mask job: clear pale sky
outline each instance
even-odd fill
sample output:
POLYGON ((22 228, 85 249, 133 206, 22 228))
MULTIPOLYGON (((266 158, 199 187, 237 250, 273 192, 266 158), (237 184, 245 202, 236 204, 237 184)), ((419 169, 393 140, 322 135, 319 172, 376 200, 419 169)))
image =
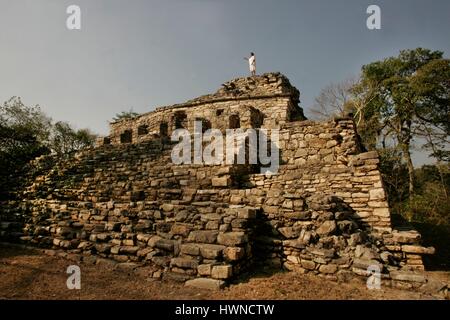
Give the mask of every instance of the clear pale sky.
MULTIPOLYGON (((301 92, 301 104, 306 113, 323 86, 357 75, 362 65, 390 56, 397 55, 400 49, 422 47, 444 51, 447 58, 450 51, 450 0, 397 0, 393 1, 359 0, 279 0, 176 0, 0 0, 0 103, 13 96, 20 96, 26 105, 38 105, 55 120, 68 121, 78 128, 87 127, 99 134, 108 133, 108 122, 116 113, 132 108, 137 112, 147 112, 158 106, 178 103, 197 96, 215 91, 225 81, 248 74, 248 67, 243 58, 253 51, 257 54, 257 73, 276 71, 284 73, 301 92), (381 6, 381 30, 368 30, 366 26, 366 9, 371 3, 381 6), (71 3, 81 7, 81 30, 67 30, 66 25, 66 9, 71 3)), ((415 163, 426 162, 426 157, 416 152, 415 163)))

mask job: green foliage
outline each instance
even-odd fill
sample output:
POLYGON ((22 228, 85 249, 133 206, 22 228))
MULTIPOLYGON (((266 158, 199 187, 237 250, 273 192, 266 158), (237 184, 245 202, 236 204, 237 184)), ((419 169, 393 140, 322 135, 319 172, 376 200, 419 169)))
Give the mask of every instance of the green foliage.
POLYGON ((15 128, 11 128, 1 125, 0 126, 0 166, 1 170, 0 179, 0 185, 4 185, 7 184, 7 177, 18 168, 22 167, 27 162, 31 159, 46 153, 49 153, 50 150, 45 146, 39 142, 33 132, 28 128, 21 127, 15 128))
POLYGON ((5 194, 6 190, 10 189, 16 180, 13 174, 22 168, 30 160, 40 155, 51 152, 46 143, 50 135, 49 126, 51 120, 37 107, 28 107, 23 104, 20 98, 13 97, 0 106, 0 197, 5 194))
POLYGON ((410 195, 408 191, 408 173, 406 165, 400 161, 401 157, 400 152, 394 148, 379 149, 380 159, 380 169, 388 196, 389 204, 394 213, 401 215, 409 222, 430 224, 435 225, 445 225, 450 227, 450 200, 449 196, 450 188, 450 164, 425 165, 420 168, 414 170, 415 182, 415 193, 410 195))
POLYGON ((413 221, 412 224, 417 231, 419 231, 422 236, 422 241, 424 246, 433 246, 436 250, 436 254, 423 256, 424 261, 427 270, 450 271, 450 224, 436 224, 433 222, 421 222, 413 221))
POLYGON ((0 148, 12 147, 16 138, 22 137, 28 133, 33 135, 39 143, 45 144, 49 139, 51 132, 51 119, 42 112, 39 106, 28 107, 24 105, 19 97, 12 97, 1 106, 0 107, 0 125, 11 130, 13 132, 17 133, 9 136, 10 139, 6 139, 0 144, 0 148))
POLYGON ((401 215, 413 225, 422 234, 423 245, 428 246, 432 246, 436 248, 436 255, 423 257, 428 270, 450 270, 450 200, 448 194, 450 190, 450 166, 448 165, 427 165, 415 170, 416 182, 414 194, 405 200, 391 203, 392 211, 401 215))
POLYGON ((390 204, 394 212, 399 214, 411 222, 426 223, 430 223, 434 225, 446 225, 450 227, 450 200, 449 196, 450 186, 450 165, 425 165, 415 170, 415 193, 409 197, 405 187, 402 188, 402 183, 404 186, 407 180, 405 168, 401 166, 396 166, 390 167, 388 163, 395 163, 395 158, 391 158, 386 162, 386 158, 382 158, 382 164, 381 169, 383 172, 384 181, 387 185, 390 204), (394 185, 389 183, 395 178, 398 189, 396 189, 394 185))
POLYGON ((53 153, 62 154, 87 147, 92 146, 96 137, 88 129, 75 130, 66 123, 62 122, 58 122, 53 126, 51 118, 45 115, 38 106, 29 107, 24 105, 19 97, 13 97, 0 106, 0 198, 5 197, 7 193, 14 190, 19 181, 18 177, 24 174, 25 166, 29 161, 43 154, 53 153))
POLYGON ((412 195, 414 188, 414 169, 411 158, 411 150, 413 141, 421 138, 426 140, 424 148, 431 151, 431 155, 441 160, 445 158, 447 153, 445 149, 448 145, 450 104, 450 60, 443 59, 443 52, 418 48, 414 50, 402 50, 398 57, 392 57, 363 66, 360 83, 354 89, 358 97, 362 98, 365 102, 359 110, 360 116, 359 131, 365 144, 371 149, 376 147, 380 148, 395 147, 401 151, 402 157, 408 169, 409 182, 408 180, 409 191, 412 195))
POLYGON ((449 200, 443 191, 442 187, 438 183, 428 182, 424 184, 424 191, 418 192, 411 197, 409 201, 403 203, 402 213, 409 221, 424 222, 431 222, 434 224, 446 224, 450 219, 450 209, 449 200))
POLYGON ((368 103, 364 112, 366 118, 378 117, 378 127, 373 128, 380 134, 390 135, 400 143, 408 143, 414 133, 413 126, 424 122, 431 126, 438 127, 449 133, 449 123, 450 99, 449 95, 450 81, 450 61, 442 58, 442 52, 418 48, 414 50, 403 50, 398 57, 393 57, 363 66, 360 86, 370 94, 374 96, 368 103))
POLYGON ((117 122, 118 121, 126 119, 131 119, 139 115, 139 114, 133 111, 132 108, 128 111, 123 111, 119 113, 117 113, 113 119, 113 121, 117 122))
POLYGON ((96 135, 93 134, 87 129, 74 130, 68 123, 64 122, 56 122, 53 129, 52 143, 52 147, 53 151, 59 154, 63 154, 89 147, 93 146, 95 141, 96 135))
POLYGON ((415 194, 411 196, 409 200, 402 203, 402 213, 409 221, 424 222, 432 223, 438 225, 446 224, 450 225, 450 203, 448 193, 450 189, 450 169, 449 165, 438 167, 436 166, 427 165, 415 170, 416 180, 416 190, 415 194))
POLYGON ((387 148, 380 148, 378 151, 380 158, 380 169, 388 197, 389 203, 391 207, 408 199, 408 172, 405 164, 401 161, 402 157, 401 152, 395 148, 385 147, 387 148))

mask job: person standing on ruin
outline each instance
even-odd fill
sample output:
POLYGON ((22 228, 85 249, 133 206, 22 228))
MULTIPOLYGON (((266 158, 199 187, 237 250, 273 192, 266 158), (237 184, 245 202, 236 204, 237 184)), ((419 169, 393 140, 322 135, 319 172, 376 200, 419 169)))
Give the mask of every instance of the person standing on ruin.
POLYGON ((251 52, 251 54, 249 58, 246 57, 243 59, 248 60, 249 64, 249 65, 251 76, 255 76, 256 74, 256 60, 255 56, 253 52, 251 52))

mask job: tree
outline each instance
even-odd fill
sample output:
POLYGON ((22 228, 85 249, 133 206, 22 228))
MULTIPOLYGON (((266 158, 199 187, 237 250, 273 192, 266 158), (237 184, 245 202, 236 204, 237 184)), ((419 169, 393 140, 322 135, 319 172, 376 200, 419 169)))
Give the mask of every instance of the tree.
POLYGON ((119 113, 117 113, 113 119, 113 121, 117 121, 115 122, 125 119, 131 119, 139 115, 138 113, 134 112, 132 108, 131 107, 129 111, 123 111, 119 113))
POLYGON ((448 191, 450 187, 450 166, 447 164, 439 168, 435 165, 425 165, 415 170, 416 176, 417 177, 415 187, 416 185, 415 194, 409 199, 411 200, 402 204, 408 209, 404 211, 408 219, 412 221, 430 222, 437 225, 449 225, 450 219, 450 203, 448 200, 448 191))
POLYGON ((416 111, 418 122, 415 133, 423 138, 426 142, 422 148, 430 151, 432 156, 436 158, 439 162, 450 160, 450 151, 447 149, 450 144, 449 136, 450 130, 450 108, 449 104, 450 98, 450 60, 440 59, 432 61, 420 69, 412 80, 412 87, 418 94, 424 97, 423 104, 416 111))
POLYGON ((0 197, 10 194, 19 183, 18 177, 22 176, 25 172, 25 164, 36 157, 53 152, 60 155, 69 152, 91 146, 93 145, 96 136, 87 129, 75 130, 68 124, 64 122, 58 122, 53 125, 51 118, 44 114, 38 106, 29 107, 24 105, 19 97, 13 97, 0 106, 0 197))
POLYGON ((336 83, 331 84, 322 89, 318 96, 315 99, 314 104, 310 111, 320 120, 324 120, 329 119, 335 116, 343 116, 351 110, 347 110, 351 105, 351 101, 353 100, 353 96, 352 89, 358 81, 354 78, 349 78, 349 79, 336 83))
MULTIPOLYGON (((44 144, 48 143, 51 132, 51 118, 43 113, 38 105, 30 107, 23 104, 20 97, 13 96, 0 107, 0 124, 11 129, 17 129, 18 132, 22 132, 23 130, 27 130, 33 134, 40 143, 44 144)), ((14 140, 14 135, 10 137, 14 140)))
POLYGON ((24 105, 19 97, 13 97, 0 106, 0 197, 13 190, 17 180, 14 175, 17 172, 22 171, 25 164, 32 159, 43 154, 49 153, 48 139, 51 131, 51 119, 44 114, 38 106, 30 107, 24 105))
POLYGON ((96 135, 93 134, 87 129, 74 130, 67 122, 56 122, 53 128, 53 133, 51 147, 52 145, 52 150, 58 154, 63 154, 93 146, 95 141, 96 135))
POLYGON ((380 160, 380 170, 386 191, 388 195, 388 199, 390 207, 394 207, 398 204, 403 202, 408 197, 408 171, 404 162, 402 162, 402 155, 398 148, 390 147, 386 147, 378 149, 380 160))
MULTIPOLYGON (((443 53, 439 51, 431 51, 427 49, 418 48, 414 50, 401 50, 399 57, 392 57, 363 66, 361 79, 355 90, 365 103, 359 108, 360 116, 368 132, 368 136, 372 138, 371 144, 393 144, 401 151, 403 160, 406 164, 408 171, 408 188, 410 196, 414 190, 414 168, 411 157, 412 140, 425 136, 436 142, 438 136, 447 139, 449 131, 449 101, 450 61, 443 58, 443 53), (432 130, 424 130, 424 126, 432 130)), ((436 157, 440 149, 433 153, 436 157)), ((442 146, 442 144, 435 144, 435 146, 442 146)))

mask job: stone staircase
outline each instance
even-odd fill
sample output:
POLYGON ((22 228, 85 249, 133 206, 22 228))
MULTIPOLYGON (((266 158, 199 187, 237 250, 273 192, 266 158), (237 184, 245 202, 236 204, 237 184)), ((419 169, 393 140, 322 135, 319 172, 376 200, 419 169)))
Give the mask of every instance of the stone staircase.
POLYGON ((53 168, 31 178, 28 185, 18 199, 2 203, 0 238, 9 241, 18 241, 46 248, 60 248, 72 254, 78 254, 91 261, 100 258, 108 258, 120 263, 149 263, 158 267, 153 276, 169 275, 173 278, 184 281, 194 277, 213 278, 204 280, 219 286, 226 280, 239 273, 251 263, 252 254, 248 238, 251 233, 249 221, 255 218, 255 208, 229 205, 229 188, 233 182, 236 168, 212 166, 174 166, 170 158, 171 145, 159 139, 137 145, 104 146, 99 148, 81 151, 71 157, 59 160, 53 168))

